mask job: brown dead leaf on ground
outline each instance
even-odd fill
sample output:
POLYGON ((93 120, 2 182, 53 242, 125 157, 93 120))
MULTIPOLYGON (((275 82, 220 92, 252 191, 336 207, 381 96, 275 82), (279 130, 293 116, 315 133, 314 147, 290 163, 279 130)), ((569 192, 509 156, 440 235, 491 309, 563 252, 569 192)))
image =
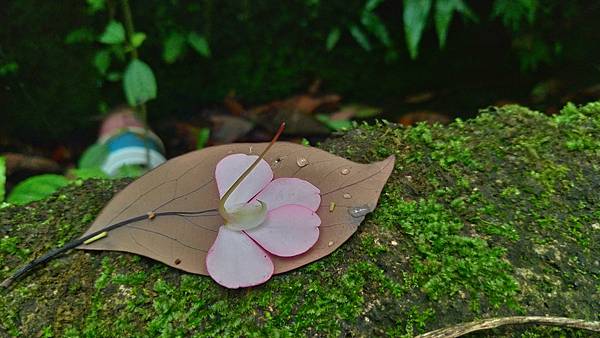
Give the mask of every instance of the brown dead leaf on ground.
MULTIPOLYGON (((224 222, 217 211, 219 199, 215 177, 215 165, 227 155, 235 153, 258 154, 264 150, 266 143, 224 145, 207 148, 172 159, 133 182, 110 201, 83 236, 99 231, 108 226, 135 218, 139 220, 110 231, 107 236, 89 244, 80 245, 78 249, 124 251, 146 256, 181 270, 206 275, 205 258, 216 237, 218 229, 224 222)), ((319 241, 308 252, 294 257, 285 258, 272 256, 276 274, 288 271, 328 255, 341 245, 354 233, 366 214, 374 210, 383 187, 394 167, 394 156, 383 161, 369 164, 359 164, 315 148, 284 142, 275 144, 265 158, 273 170, 274 178, 285 177, 295 177, 309 181, 320 189, 321 204, 317 212, 321 220, 319 241)))

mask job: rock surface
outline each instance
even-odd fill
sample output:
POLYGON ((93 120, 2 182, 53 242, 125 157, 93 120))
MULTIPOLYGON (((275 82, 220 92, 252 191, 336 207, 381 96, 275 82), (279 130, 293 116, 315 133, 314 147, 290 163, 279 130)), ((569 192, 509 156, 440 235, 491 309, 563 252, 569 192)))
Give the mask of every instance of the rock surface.
MULTIPOLYGON (((0 336, 92 336, 289 336, 308 335, 407 336, 479 318, 514 315, 549 315, 599 321, 600 309, 600 102, 580 107, 567 105, 560 115, 550 117, 516 106, 488 109, 471 121, 457 121, 447 127, 420 125, 408 129, 389 124, 364 125, 320 145, 324 149, 359 162, 375 161, 395 153, 397 157, 396 168, 382 195, 379 207, 368 217, 354 237, 332 255, 287 274, 276 276, 264 286, 241 290, 225 290, 207 277, 185 274, 145 258, 123 253, 73 251, 36 270, 0 294, 0 336)), ((77 182, 45 200, 20 207, 12 206, 0 210, 0 280, 33 258, 80 235, 113 195, 129 182, 88 180, 77 182)), ((550 327, 528 326, 503 328, 478 334, 482 336, 504 336, 593 335, 585 331, 550 327)))

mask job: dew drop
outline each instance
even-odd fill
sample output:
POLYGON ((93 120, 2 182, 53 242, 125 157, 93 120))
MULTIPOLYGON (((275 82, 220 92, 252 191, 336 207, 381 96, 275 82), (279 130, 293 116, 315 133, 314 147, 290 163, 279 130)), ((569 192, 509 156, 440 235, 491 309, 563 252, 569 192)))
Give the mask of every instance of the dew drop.
POLYGON ((345 168, 341 170, 341 174, 344 175, 346 175, 350 173, 350 169, 346 168, 345 168))
POLYGON ((353 217, 357 218, 362 217, 369 213, 371 211, 370 208, 369 208, 365 206, 360 206, 362 207, 353 207, 348 209, 348 211, 352 217, 353 217))
POLYGON ((298 158, 297 160, 297 164, 299 167, 303 167, 307 165, 308 165, 308 161, 307 159, 302 157, 303 158, 298 158))
POLYGON ((352 194, 347 193, 343 194, 343 198, 348 199, 349 199, 353 196, 350 195, 352 194))

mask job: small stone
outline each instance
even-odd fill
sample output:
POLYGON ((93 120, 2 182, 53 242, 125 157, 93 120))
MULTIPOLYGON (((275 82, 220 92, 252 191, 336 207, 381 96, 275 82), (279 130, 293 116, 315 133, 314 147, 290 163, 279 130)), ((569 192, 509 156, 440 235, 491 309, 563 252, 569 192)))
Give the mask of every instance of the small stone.
POLYGON ((329 248, 330 247, 335 243, 333 241, 329 241, 328 244, 329 248))
POLYGON ((352 197, 351 194, 347 193, 346 192, 343 196, 343 198, 348 199, 350 199, 352 197))
POLYGON ((297 160, 297 164, 299 167, 303 167, 307 165, 308 165, 308 161, 307 159, 302 157, 303 158, 298 158, 297 160))
POLYGON ((181 261, 179 258, 175 260, 174 263, 175 265, 179 265, 181 262, 181 261))
POLYGON ((346 168, 344 168, 341 170, 341 174, 344 175, 346 175, 350 173, 350 169, 346 168))
POLYGON ((391 243, 392 246, 397 246, 398 244, 398 242, 394 240, 392 240, 391 243))

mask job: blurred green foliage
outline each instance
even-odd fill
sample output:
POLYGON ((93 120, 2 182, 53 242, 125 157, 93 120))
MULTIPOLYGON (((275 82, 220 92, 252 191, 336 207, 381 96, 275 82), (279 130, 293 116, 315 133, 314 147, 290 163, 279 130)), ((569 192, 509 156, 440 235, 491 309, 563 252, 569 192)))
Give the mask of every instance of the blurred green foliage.
POLYGON ((156 98, 157 92, 157 87, 155 78, 152 69, 145 63, 137 59, 133 59, 126 68, 123 80, 124 89, 127 101, 131 106, 139 105, 156 98))
POLYGON ((204 127, 198 130, 196 138, 196 149, 203 149, 207 144, 210 138, 210 128, 204 127))
POLYGON ((7 202, 14 204, 26 204, 33 201, 40 200, 52 194, 60 188, 69 184, 69 180, 64 176, 52 174, 44 174, 31 177, 21 182, 14 187, 8 197, 7 202))
POLYGON ((78 167, 81 169, 87 169, 100 168, 105 161, 109 153, 108 146, 104 143, 95 143, 84 151, 78 162, 78 167))
POLYGON ((254 103, 282 97, 303 89, 315 78, 322 78, 328 89, 342 94, 347 98, 380 103, 393 96, 433 85, 442 87, 461 79, 486 72, 486 76, 505 76, 507 69, 537 70, 548 66, 558 68, 565 64, 588 65, 580 71, 587 74, 597 60, 599 47, 592 44, 600 30, 599 20, 593 20, 600 12, 598 1, 475 0, 367 0, 333 1, 303 0, 280 2, 151 0, 131 3, 131 12, 137 29, 129 34, 120 0, 66 0, 59 3, 22 0, 2 3, 0 19, 4 26, 0 33, 0 99, 4 109, 2 127, 6 132, 30 135, 43 139, 55 138, 74 131, 90 135, 102 113, 125 100, 121 82, 129 69, 137 99, 129 90, 128 101, 133 104, 156 97, 150 108, 153 119, 171 115, 190 115, 197 106, 218 103, 232 90, 245 101, 254 103), (143 61, 132 67, 126 54, 137 48, 143 61))

